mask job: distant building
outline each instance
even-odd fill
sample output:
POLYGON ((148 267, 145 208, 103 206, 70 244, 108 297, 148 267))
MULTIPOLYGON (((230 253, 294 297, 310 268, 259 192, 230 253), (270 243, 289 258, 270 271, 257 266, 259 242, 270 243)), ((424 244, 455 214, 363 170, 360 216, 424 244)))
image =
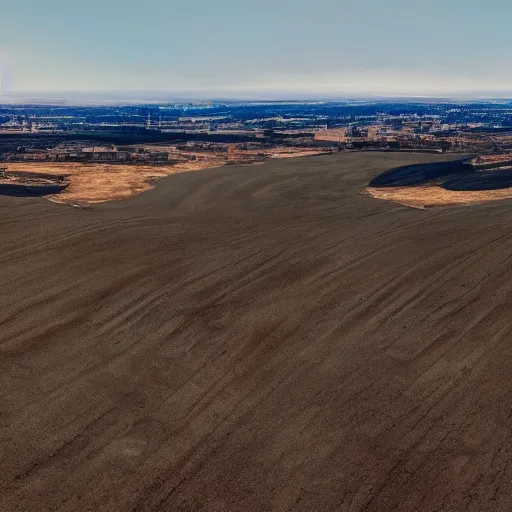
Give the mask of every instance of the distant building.
POLYGON ((359 127, 355 125, 353 125, 346 129, 345 136, 351 138, 364 138, 368 137, 368 128, 363 127, 359 127))
POLYGON ((127 151, 120 151, 114 146, 109 147, 97 147, 75 148, 69 148, 54 150, 50 151, 50 159, 57 161, 114 162, 134 162, 138 161, 153 162, 161 162, 168 161, 169 157, 169 153, 165 151, 145 151, 143 150, 135 152, 127 151))
POLYGON ((82 155, 85 155, 85 160, 112 161, 127 161, 130 157, 130 152, 126 151, 118 151, 117 148, 92 147, 88 148, 82 148, 82 155))

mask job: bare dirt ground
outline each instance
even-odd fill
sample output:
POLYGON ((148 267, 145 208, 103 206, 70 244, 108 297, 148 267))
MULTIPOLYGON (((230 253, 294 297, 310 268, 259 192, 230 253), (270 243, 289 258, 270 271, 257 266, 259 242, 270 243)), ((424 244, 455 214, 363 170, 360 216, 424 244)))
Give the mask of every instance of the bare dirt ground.
POLYGON ((300 159, 272 160, 260 166, 230 167, 171 176, 133 199, 79 209, 38 199, 0 197, 0 511, 131 511, 294 511, 508 511, 512 509, 512 313, 512 210, 510 201, 421 211, 360 195, 367 182, 389 168, 443 158, 435 155, 356 153, 300 159))
POLYGON ((320 131, 315 133, 315 139, 318 140, 334 141, 337 142, 346 141, 347 139, 345 135, 346 133, 346 128, 335 128, 333 129, 329 129, 320 131))

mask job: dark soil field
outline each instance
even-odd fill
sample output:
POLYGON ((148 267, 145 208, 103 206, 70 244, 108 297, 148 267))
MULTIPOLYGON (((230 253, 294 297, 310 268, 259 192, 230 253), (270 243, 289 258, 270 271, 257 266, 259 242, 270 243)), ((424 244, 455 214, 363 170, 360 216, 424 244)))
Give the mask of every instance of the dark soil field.
POLYGON ((298 159, 272 160, 261 166, 236 166, 172 176, 134 199, 78 209, 37 198, 0 197, 0 511, 87 511, 320 512, 327 511, 512 511, 512 201, 422 211, 361 195, 368 182, 388 169, 449 158, 430 154, 356 153, 298 159))

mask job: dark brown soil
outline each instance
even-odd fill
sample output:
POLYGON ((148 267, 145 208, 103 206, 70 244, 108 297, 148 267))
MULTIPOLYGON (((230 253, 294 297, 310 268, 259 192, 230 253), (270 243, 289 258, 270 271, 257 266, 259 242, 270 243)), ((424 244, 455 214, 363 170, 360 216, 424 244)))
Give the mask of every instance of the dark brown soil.
POLYGON ((512 509, 512 202, 420 211, 359 195, 370 180, 389 168, 443 159, 434 155, 356 154, 272 161, 258 167, 236 166, 170 177, 133 200, 80 209, 36 199, 0 197, 0 511, 13 511, 241 511, 508 511, 512 509))

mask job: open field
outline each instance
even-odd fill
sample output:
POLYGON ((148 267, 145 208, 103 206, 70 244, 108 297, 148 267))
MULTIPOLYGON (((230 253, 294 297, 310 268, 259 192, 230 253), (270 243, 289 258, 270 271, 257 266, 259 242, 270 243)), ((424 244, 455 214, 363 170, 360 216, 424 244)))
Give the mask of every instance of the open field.
POLYGON ((512 232, 512 202, 506 201, 459 207, 419 210, 361 195, 368 182, 389 168, 447 158, 432 154, 354 153, 301 159, 272 160, 258 166, 234 166, 169 176, 133 199, 76 208, 39 199, 0 197, 0 510, 32 512, 205 511, 209 512, 504 511, 512 510, 512 371, 512 232))

